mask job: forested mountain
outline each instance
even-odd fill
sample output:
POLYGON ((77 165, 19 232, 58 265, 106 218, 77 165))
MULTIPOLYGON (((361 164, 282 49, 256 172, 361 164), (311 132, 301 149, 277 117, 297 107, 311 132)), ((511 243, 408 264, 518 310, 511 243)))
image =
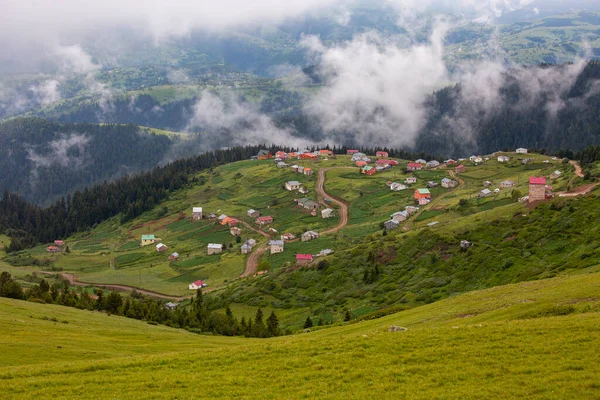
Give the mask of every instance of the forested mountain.
MULTIPOLYGON (((510 69, 499 75, 495 87, 477 88, 467 81, 440 90, 430 95, 422 106, 426 120, 414 146, 413 151, 452 156, 461 156, 471 152, 488 153, 504 148, 528 147, 556 151, 560 149, 579 150, 587 146, 600 144, 600 94, 597 83, 600 79, 600 62, 590 62, 574 77, 572 64, 544 65, 534 67, 510 69), (537 80, 538 87, 531 88, 530 75, 537 80), (488 92, 482 95, 473 95, 474 92, 488 92)), ((197 97, 163 102, 148 94, 134 96, 115 99, 110 111, 105 111, 102 102, 66 103, 46 112, 41 112, 36 115, 67 123, 83 122, 133 124, 180 131, 186 129, 205 132, 215 137, 223 134, 224 130, 190 125, 197 97)), ((263 95, 257 99, 248 99, 242 94, 239 98, 240 103, 253 102, 252 108, 272 119, 275 125, 290 130, 296 136, 318 141, 333 141, 305 107, 311 98, 311 94, 302 94, 292 89, 271 87, 262 89, 263 95)), ((357 138, 361 132, 358 127, 355 131, 334 132, 335 137, 343 137, 347 144, 362 144, 357 138)), ((319 78, 313 67, 310 75, 319 78)), ((402 129, 398 126, 398 134, 402 135, 402 129)), ((389 143, 377 143, 383 147, 389 143)))
MULTIPOLYGON (((567 85, 562 89, 555 86, 556 82, 542 80, 541 87, 534 90, 529 87, 529 82, 517 73, 505 75, 503 84, 497 89, 497 97, 492 107, 482 107, 477 101, 483 101, 482 97, 471 98, 466 94, 462 84, 436 92, 428 101, 429 113, 427 123, 417 141, 416 148, 420 151, 459 155, 463 155, 470 150, 484 154, 507 148, 527 147, 555 151, 562 149, 580 150, 587 146, 600 144, 600 92, 597 87, 600 80, 600 62, 590 62, 576 78, 571 86, 567 85)), ((542 70, 556 70, 565 82, 569 79, 565 65, 559 66, 543 65, 535 68, 542 70)))
POLYGON ((153 168, 162 160, 172 143, 169 137, 142 132, 137 126, 78 124, 61 124, 34 118, 19 118, 0 124, 0 168, 3 172, 0 176, 0 189, 18 193, 26 199, 37 203, 48 204, 57 198, 73 190, 105 180, 110 180, 125 174, 153 168))

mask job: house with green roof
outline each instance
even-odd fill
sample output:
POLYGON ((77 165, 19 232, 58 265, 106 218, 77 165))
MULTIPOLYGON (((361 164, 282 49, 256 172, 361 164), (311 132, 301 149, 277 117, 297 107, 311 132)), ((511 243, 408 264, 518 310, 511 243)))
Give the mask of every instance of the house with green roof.
POLYGON ((145 246, 150 244, 154 244, 156 241, 155 235, 153 234, 149 234, 145 235, 142 235, 141 242, 140 246, 145 246))

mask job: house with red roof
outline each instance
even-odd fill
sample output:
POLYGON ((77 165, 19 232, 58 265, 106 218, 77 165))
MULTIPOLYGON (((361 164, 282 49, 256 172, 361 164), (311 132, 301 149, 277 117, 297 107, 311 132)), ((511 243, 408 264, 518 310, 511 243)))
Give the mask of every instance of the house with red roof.
POLYGON ((407 168, 408 171, 414 171, 421 170, 423 169, 423 165, 420 163, 416 163, 410 162, 412 163, 408 163, 407 168))
POLYGON ((54 240, 54 245, 57 246, 62 246, 66 243, 62 240, 54 240))
POLYGON ((355 164, 358 167, 362 167, 360 168, 367 166, 367 162, 363 161, 356 161, 355 164))
POLYGON ((201 280, 197 280, 189 285, 189 289, 192 290, 196 290, 207 286, 207 284, 201 280))
POLYGON ((321 149, 319 152, 321 156, 332 156, 333 154, 334 153, 330 150, 325 149, 321 149))
POLYGON ((300 155, 300 159, 304 159, 313 160, 318 158, 318 156, 312 153, 304 153, 300 155))
POLYGON ((377 172, 375 167, 370 166, 366 166, 362 168, 361 173, 369 176, 373 175, 377 172))
POLYGON ((347 155, 351 155, 355 154, 359 152, 359 150, 355 149, 351 149, 347 150, 347 155))
POLYGON ((273 217, 269 216, 262 216, 260 217, 259 217, 255 220, 257 224, 265 226, 263 225, 266 225, 271 224, 273 221, 273 217))
POLYGON ((388 156, 388 152, 384 151, 377 151, 376 153, 376 157, 380 157, 387 158, 388 156))
POLYGON ((459 166, 455 167, 455 172, 458 173, 462 173, 467 172, 467 170, 466 166, 462 165, 457 165, 459 166))
POLYGON ((546 185, 546 177, 529 177, 529 203, 533 202, 547 199, 552 197, 552 187, 546 185))
POLYGON ((313 260, 313 255, 311 254, 296 254, 296 264, 299 265, 305 265, 310 264, 313 260))
POLYGON ((278 151, 275 156, 276 158, 285 159, 288 157, 287 153, 286 153, 282 151, 278 151))
POLYGON ((60 249, 56 246, 49 246, 46 248, 47 252, 52 253, 56 253, 60 252, 60 249))

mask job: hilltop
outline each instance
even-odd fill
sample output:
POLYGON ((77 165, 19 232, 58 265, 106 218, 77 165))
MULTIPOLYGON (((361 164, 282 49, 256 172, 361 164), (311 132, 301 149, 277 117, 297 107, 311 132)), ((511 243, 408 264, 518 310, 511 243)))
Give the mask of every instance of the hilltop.
POLYGON ((114 397, 143 398, 228 398, 235 396, 250 398, 294 398, 299 397, 344 398, 352 397, 413 398, 451 397, 456 398, 593 398, 599 394, 596 350, 600 345, 600 302, 597 296, 600 274, 591 273, 499 287, 459 296, 376 320, 345 325, 309 333, 263 340, 203 336, 99 313, 0 298, 0 349, 5 356, 0 360, 0 378, 6 398, 45 398, 58 397, 97 398, 112 392, 114 397), (398 332, 388 332, 393 325, 408 330, 398 332))
POLYGON ((396 159, 397 165, 370 176, 362 174, 347 155, 319 157, 314 160, 289 160, 286 168, 280 168, 271 160, 249 160, 227 164, 189 176, 189 183, 152 209, 123 224, 118 217, 110 218, 93 229, 65 239, 70 252, 48 253, 46 244, 4 258, 10 272, 22 281, 36 271, 60 272, 71 280, 98 285, 124 285, 161 293, 168 298, 183 298, 193 294, 187 286, 200 279, 214 295, 213 308, 231 306, 235 312, 250 316, 257 306, 277 311, 284 325, 297 328, 308 313, 316 323, 339 321, 347 310, 355 317, 390 306, 413 307, 467 291, 511 282, 555 276, 558 271, 583 268, 599 263, 598 255, 574 230, 586 228, 590 240, 598 234, 591 217, 597 214, 597 197, 557 200, 532 210, 516 200, 527 194, 529 176, 550 176, 559 170, 561 175, 550 180, 555 192, 565 191, 581 182, 572 165, 544 155, 501 153, 480 162, 462 161, 468 170, 457 173, 454 166, 440 166, 407 172, 408 160, 396 159), (432 199, 395 228, 382 230, 392 215, 414 204, 414 189, 427 188, 429 180, 437 185, 429 189, 432 199), (298 238, 308 230, 323 234, 316 239, 304 242, 297 239, 284 243, 283 252, 269 254, 267 242, 289 232, 298 238), (231 226, 218 223, 220 214, 238 220, 239 240, 233 233, 231 226), (293 200, 309 198, 320 209, 313 215, 293 200), (404 181, 411 176, 418 181, 401 191, 390 190, 391 183, 404 181), (274 221, 262 227, 247 212, 252 209, 274 221), (309 191, 305 194, 285 189, 285 182, 296 181, 309 191), (298 268, 297 254, 309 254, 313 261, 308 268, 298 268), (305 175, 291 170, 294 163, 322 172, 305 175), (192 207, 203 207, 204 218, 197 222, 191 221, 192 207), (208 255, 207 246, 211 243, 225 245, 220 254, 208 255), (257 241, 252 252, 244 254, 241 247, 251 238, 257 241), (153 234, 156 242, 140 248, 141 236, 153 234), (439 184, 443 178, 453 180, 457 187, 447 189, 439 184), (534 245, 537 235, 546 235, 539 250, 534 245), (321 210, 332 208, 332 218, 322 218, 321 210), (459 246, 463 239, 474 245, 466 251, 459 246), (489 195, 484 195, 484 181, 492 181, 489 195), (168 251, 158 252, 155 246, 160 243, 167 245, 168 251), (326 195, 317 193, 320 178, 326 195), (500 156, 510 157, 509 162, 498 162, 500 156), (499 187, 505 181, 512 181, 511 187, 499 187), (339 205, 347 205, 348 213, 344 222, 345 212, 339 205), (173 252, 179 253, 177 259, 168 259, 173 252), (318 257, 326 249, 333 254, 318 257))

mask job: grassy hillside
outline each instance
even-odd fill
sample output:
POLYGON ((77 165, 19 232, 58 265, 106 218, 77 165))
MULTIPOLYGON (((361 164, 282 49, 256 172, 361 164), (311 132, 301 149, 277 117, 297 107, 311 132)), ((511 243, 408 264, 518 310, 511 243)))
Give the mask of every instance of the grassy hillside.
MULTIPOLYGON (((189 282, 199 279, 207 280, 209 287, 223 287, 244 272, 246 257, 239 252, 243 241, 251 237, 263 244, 267 240, 242 225, 242 242, 238 243, 226 227, 214 221, 190 222, 191 207, 202 206, 206 214, 213 213, 234 216, 257 228, 254 220, 245 214, 250 207, 274 218, 272 237, 277 238, 286 231, 298 235, 308 230, 324 231, 338 224, 339 218, 322 219, 296 207, 292 199, 301 197, 300 193, 283 190, 283 184, 289 180, 298 180, 310 190, 308 197, 315 199, 316 176, 299 175, 288 168, 279 170, 272 161, 244 161, 226 165, 196 175, 193 184, 177 193, 160 206, 121 226, 118 218, 110 219, 91 231, 67 239, 71 253, 48 255, 43 245, 4 260, 14 266, 45 265, 47 270, 56 269, 75 273, 81 281, 97 283, 119 283, 177 295, 187 295, 189 282), (139 247, 141 234, 155 234, 170 250, 165 253, 157 253, 154 246, 139 247), (207 243, 223 243, 229 247, 220 255, 207 256, 207 243), (168 262, 167 257, 174 250, 181 255, 177 262, 168 262)), ((413 189, 393 193, 386 185, 387 181, 401 181, 414 174, 419 180, 412 188, 423 187, 428 181, 450 176, 451 169, 424 171, 409 174, 403 173, 406 162, 401 160, 399 166, 370 177, 361 175, 345 155, 333 159, 311 162, 291 161, 317 170, 326 167, 336 167, 326 174, 325 189, 350 204, 348 225, 337 234, 324 236, 311 242, 287 244, 284 253, 263 256, 260 267, 274 271, 293 264, 297 253, 317 253, 325 248, 348 251, 365 242, 373 242, 372 234, 380 231, 380 224, 393 213, 412 203, 413 189)), ((510 190, 503 190, 497 195, 481 200, 472 199, 469 207, 457 209, 459 199, 474 197, 473 193, 483 188, 483 180, 492 179, 496 183, 508 178, 514 179, 520 190, 526 191, 527 176, 535 174, 547 176, 557 168, 565 173, 555 184, 556 189, 566 188, 572 176, 572 166, 554 163, 542 164, 548 157, 532 155, 534 162, 525 166, 516 160, 506 165, 491 160, 479 166, 471 166, 463 177, 466 186, 455 189, 432 188, 434 201, 404 227, 415 232, 433 221, 439 222, 439 228, 455 223, 456 219, 471 215, 489 216, 511 214, 523 207, 510 202, 510 190)))
POLYGON ((597 288, 600 283, 600 273, 590 273, 500 287, 459 296, 376 320, 346 325, 305 334, 262 340, 208 337, 93 312, 0 299, 0 349, 3 355, 0 365, 0 384, 4 398, 206 398, 403 398, 418 399, 441 398, 597 398, 600 394, 600 371, 597 364, 597 349, 600 345, 600 301, 597 288), (406 332, 387 332, 390 325, 406 327, 406 332))

